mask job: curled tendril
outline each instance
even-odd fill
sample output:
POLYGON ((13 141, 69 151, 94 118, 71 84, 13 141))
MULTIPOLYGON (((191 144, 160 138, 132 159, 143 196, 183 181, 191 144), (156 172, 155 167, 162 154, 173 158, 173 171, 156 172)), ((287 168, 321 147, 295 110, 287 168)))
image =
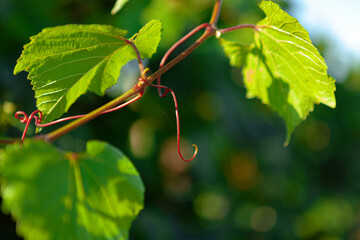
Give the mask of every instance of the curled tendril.
MULTIPOLYGON (((39 110, 35 110, 37 111, 32 112, 29 117, 24 111, 19 111, 15 113, 15 118, 19 119, 21 123, 26 124, 21 138, 21 142, 23 142, 26 136, 27 131, 30 123, 32 119, 35 119, 35 125, 38 127, 45 127, 53 125, 58 123, 75 119, 80 118, 86 116, 85 114, 68 117, 56 120, 48 123, 42 124, 41 122, 43 118, 43 113, 39 110)), ((152 84, 148 82, 142 78, 138 80, 140 85, 145 84, 156 88, 166 90, 159 97, 164 97, 167 93, 171 93, 174 101, 176 118, 177 128, 177 145, 178 153, 180 157, 183 161, 189 162, 193 160, 196 156, 198 152, 198 148, 196 144, 191 145, 195 148, 195 150, 192 157, 186 160, 182 155, 180 147, 180 124, 178 106, 177 99, 175 94, 173 90, 165 86, 152 84)), ((120 109, 138 100, 143 96, 144 90, 141 90, 137 96, 126 102, 116 107, 103 111, 100 115, 112 112, 120 109)), ((144 77, 147 70, 146 69, 143 73, 144 77)))
POLYGON ((170 92, 172 95, 174 102, 175 107, 175 111, 177 127, 177 145, 178 153, 180 157, 183 161, 188 162, 192 161, 196 156, 198 152, 198 148, 196 144, 191 145, 195 148, 195 150, 191 158, 187 159, 185 159, 182 155, 180 147, 180 123, 179 116, 178 105, 175 93, 174 92, 172 89, 162 85, 157 85, 146 82, 144 82, 148 85, 159 89, 163 89, 165 90, 163 94, 162 92, 160 95, 160 97, 164 97, 166 94, 170 92))
POLYGON ((35 119, 35 125, 41 124, 40 123, 42 119, 42 115, 43 116, 41 111, 39 110, 35 110, 37 111, 32 112, 29 117, 25 112, 21 111, 19 111, 15 113, 15 118, 19 119, 21 123, 26 124, 21 139, 21 143, 25 138, 26 134, 30 123, 33 118, 35 119), (38 114, 38 116, 35 115, 38 114))
MULTIPOLYGON (((35 119, 35 124, 36 126, 41 128, 53 125, 62 122, 77 119, 86 116, 86 114, 78 115, 64 118, 60 119, 47 123, 43 124, 41 123, 43 116, 42 112, 40 110, 36 110, 29 115, 31 116, 28 116, 25 112, 21 111, 16 112, 15 114, 15 118, 19 119, 21 123, 26 124, 21 138, 21 142, 23 142, 26 136, 27 131, 30 123, 32 119, 35 119)), ((103 111, 100 115, 116 111, 136 101, 142 97, 143 95, 143 91, 141 91, 137 96, 122 104, 116 107, 103 111)))

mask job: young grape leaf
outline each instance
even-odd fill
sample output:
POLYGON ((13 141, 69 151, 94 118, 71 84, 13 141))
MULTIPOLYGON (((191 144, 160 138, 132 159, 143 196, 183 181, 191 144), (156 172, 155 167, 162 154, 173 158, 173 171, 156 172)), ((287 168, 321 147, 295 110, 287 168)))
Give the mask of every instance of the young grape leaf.
MULTIPOLYGON (((335 95, 335 81, 331 76, 327 74, 327 66, 323 58, 312 44, 307 31, 299 24, 298 20, 292 17, 285 12, 276 4, 270 1, 263 0, 259 6, 266 13, 266 18, 261 21, 256 25, 255 30, 254 42, 249 48, 243 70, 244 82, 247 89, 247 97, 252 98, 256 97, 276 111, 285 121, 287 129, 287 133, 286 144, 290 141, 291 134, 296 126, 307 117, 308 113, 313 110, 315 103, 318 104, 322 103, 330 107, 334 108, 336 104, 335 95)), ((239 46, 237 52, 243 51, 239 46)))
POLYGON ((51 240, 55 239, 64 240, 72 239, 83 240, 91 239, 96 240, 128 239, 130 224, 143 207, 144 193, 144 186, 136 169, 127 157, 123 155, 121 151, 106 143, 97 141, 88 141, 86 153, 66 153, 59 151, 52 146, 42 141, 26 140, 22 147, 18 144, 7 147, 1 154, 1 163, 0 167, 1 179, 1 192, 3 200, 3 211, 11 213, 17 222, 17 232, 27 240, 51 240))
MULTIPOLYGON (((18 60, 14 72, 16 74, 24 70, 29 72, 28 78, 30 79, 34 89, 38 109, 42 111, 44 115, 43 123, 49 122, 59 117, 66 112, 76 99, 89 90, 99 95, 103 95, 107 89, 115 84, 119 76, 121 67, 131 60, 137 57, 135 52, 129 44, 128 46, 122 38, 126 33, 126 31, 105 25, 66 25, 51 28, 47 28, 37 35, 31 37, 31 42, 25 45, 21 56, 18 60)), ((157 20, 152 20, 140 30, 138 34, 133 37, 135 45, 139 45, 139 51, 142 57, 150 58, 155 52, 160 40, 161 30, 161 23, 157 20)))
POLYGON ((142 58, 151 58, 152 56, 156 51, 159 43, 161 39, 161 35, 162 27, 161 22, 158 20, 151 20, 151 21, 147 23, 144 27, 140 29, 139 33, 134 35, 132 38, 136 38, 134 42, 140 53, 142 58))
POLYGON ((114 15, 118 13, 122 8, 129 0, 117 0, 111 12, 112 15, 114 15))

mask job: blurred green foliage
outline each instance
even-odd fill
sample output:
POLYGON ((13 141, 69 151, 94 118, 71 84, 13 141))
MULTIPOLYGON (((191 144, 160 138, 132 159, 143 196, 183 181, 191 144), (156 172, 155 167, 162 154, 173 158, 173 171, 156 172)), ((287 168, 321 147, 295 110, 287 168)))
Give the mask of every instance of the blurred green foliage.
MULTIPOLYGON (((360 239, 360 195, 360 110, 360 68, 355 68, 346 81, 336 86, 337 109, 333 110, 323 106, 317 106, 305 122, 297 128, 288 147, 284 148, 285 126, 280 118, 257 100, 247 100, 239 69, 230 67, 227 59, 216 39, 210 39, 181 63, 163 76, 163 83, 174 89, 177 94, 181 120, 183 152, 186 157, 192 154, 192 142, 199 146, 199 155, 191 164, 180 161, 176 149, 174 107, 170 96, 160 100, 155 89, 147 90, 142 100, 121 111, 102 116, 58 140, 55 145, 61 148, 78 151, 84 151, 87 139, 98 139, 106 141, 118 147, 134 162, 146 186, 145 208, 135 221, 130 234, 130 239, 143 240, 223 239, 227 240, 248 239, 314 239, 329 240, 360 239)), ((25 73, 13 76, 12 71, 24 45, 30 36, 39 33, 42 28, 69 23, 88 23, 111 24, 129 31, 129 36, 152 18, 160 19, 165 25, 158 53, 148 63, 152 71, 156 70, 162 56, 171 44, 197 25, 210 19, 212 1, 204 0, 193 1, 187 0, 130 0, 117 15, 111 17, 110 13, 114 0, 24 0, 20 1, 2 0, 0 4, 0 28, 2 33, 0 40, 0 137, 20 137, 21 133, 12 115, 15 110, 23 110, 29 113, 35 110, 35 100, 25 73)), ((240 23, 254 23, 263 18, 256 0, 224 0, 219 27, 226 27, 240 23)), ((110 100, 117 91, 102 98, 89 94, 82 97, 70 110, 69 115, 88 112, 110 100)), ((0 239, 18 239, 15 234, 15 226, 9 215, 1 215, 0 239)), ((129 64, 122 71, 126 72, 123 76, 117 93, 122 92, 136 79, 136 69, 129 64)), ((251 31, 245 30, 224 36, 229 40, 240 39, 245 43, 251 39, 251 31)), ((291 7, 290 3, 276 1, 285 9, 291 7)), ((186 44, 176 51, 173 56, 185 49, 186 44)))
POLYGON ((10 213, 17 219, 17 231, 28 240, 67 239, 118 239, 124 240, 128 239, 131 224, 143 207, 144 199, 144 186, 138 172, 130 161, 123 153, 113 146, 107 143, 99 141, 88 141, 86 145, 86 152, 80 153, 62 152, 45 142, 34 140, 27 140, 22 144, 17 143, 9 146, 2 153, 0 169, 2 184, 3 212, 10 213))

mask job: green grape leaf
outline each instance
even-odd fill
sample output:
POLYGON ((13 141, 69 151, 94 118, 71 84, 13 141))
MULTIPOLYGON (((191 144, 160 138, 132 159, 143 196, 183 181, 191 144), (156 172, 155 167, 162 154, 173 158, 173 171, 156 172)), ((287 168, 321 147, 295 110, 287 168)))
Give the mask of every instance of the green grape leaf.
POLYGON ((117 0, 111 12, 112 15, 114 15, 118 13, 129 0, 117 0))
POLYGON ((247 45, 223 39, 220 39, 220 43, 226 55, 227 55, 230 60, 230 65, 236 67, 242 67, 246 62, 246 58, 248 53, 250 49, 247 45))
MULTIPOLYGON (((35 92, 35 96, 38 109, 43 112, 44 116, 43 122, 49 122, 63 115, 78 98, 89 90, 99 95, 104 95, 105 91, 116 83, 119 76, 121 67, 131 60, 137 58, 134 49, 129 45, 127 45, 122 37, 126 34, 126 31, 105 25, 67 25, 47 28, 37 35, 31 37, 31 42, 25 45, 21 56, 18 60, 14 70, 14 75, 24 70, 30 73, 28 76, 35 92)), ((150 58, 155 52, 160 40, 161 30, 161 22, 157 20, 152 20, 139 31, 132 39, 136 45, 139 45, 139 51, 142 57, 150 58)))
MULTIPOLYGON (((259 6, 266 13, 266 18, 259 22, 254 29, 254 43, 250 45, 243 69, 244 81, 248 98, 259 98, 264 104, 268 105, 280 115, 285 120, 287 131, 287 135, 285 145, 289 142, 292 132, 297 125, 306 118, 310 111, 313 111, 314 104, 324 104, 334 109, 336 105, 335 94, 335 81, 331 76, 327 74, 327 65, 317 49, 312 44, 307 31, 299 24, 298 20, 289 15, 276 4, 270 1, 263 0, 259 6)), ((233 53, 242 52, 244 48, 231 49, 233 53)), ((234 54, 229 54, 234 58, 234 54)))
POLYGON ((17 221, 17 232, 27 240, 67 240, 71 239, 86 240, 128 239, 130 224, 143 207, 144 193, 144 186, 138 172, 130 161, 121 151, 106 143, 97 141, 88 141, 86 153, 66 153, 59 151, 52 146, 42 141, 26 140, 21 148, 20 144, 9 146, 1 152, 1 163, 0 167, 1 179, 1 192, 3 200, 2 210, 6 213, 10 212, 17 221))
POLYGON ((139 33, 134 35, 132 38, 136 38, 134 42, 138 49, 140 53, 142 58, 151 58, 152 56, 156 51, 159 43, 161 39, 161 35, 162 27, 161 22, 158 20, 151 20, 151 21, 147 23, 144 27, 140 29, 139 33))

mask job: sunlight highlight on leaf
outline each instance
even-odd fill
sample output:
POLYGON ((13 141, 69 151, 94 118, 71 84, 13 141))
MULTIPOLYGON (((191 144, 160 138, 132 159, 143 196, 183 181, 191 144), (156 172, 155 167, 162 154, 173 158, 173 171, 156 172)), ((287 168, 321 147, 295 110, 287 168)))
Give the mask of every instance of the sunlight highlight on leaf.
MULTIPOLYGON (((116 83, 119 76, 121 67, 131 60, 137 58, 134 49, 130 46, 126 44, 122 37, 128 32, 111 26, 103 25, 66 25, 52 28, 47 28, 37 35, 31 37, 31 42, 25 46, 21 56, 18 61, 13 74, 16 74, 24 70, 30 73, 28 77, 31 81, 34 91, 38 109, 43 112, 44 116, 43 123, 49 122, 62 116, 77 99, 88 91, 92 91, 98 95, 104 95, 105 91, 116 83)), ((142 57, 150 58, 156 51, 157 46, 160 40, 161 30, 161 23, 157 20, 152 20, 140 30, 134 41, 135 45, 139 45, 139 51, 142 57)))
POLYGON ((42 141, 29 141, 24 142, 21 150, 19 144, 8 146, 2 154, 0 171, 1 175, 1 186, 3 201, 3 210, 12 214, 17 221, 17 232, 28 240, 74 239, 83 240, 87 239, 102 240, 118 239, 127 240, 131 223, 143 207, 144 193, 144 186, 136 169, 127 157, 123 155, 121 151, 106 143, 97 141, 88 141, 86 153, 65 153, 42 141))
POLYGON ((313 111, 314 105, 322 103, 332 108, 336 105, 335 94, 335 81, 331 76, 327 74, 327 65, 317 49, 312 44, 307 31, 301 26, 297 20, 286 13, 276 4, 270 1, 263 0, 259 7, 266 13, 266 18, 259 22, 256 26, 255 30, 254 43, 250 45, 245 61, 243 55, 244 47, 240 45, 236 46, 234 43, 225 45, 225 51, 230 58, 232 66, 240 66, 244 61, 243 75, 248 98, 258 97, 264 104, 268 105, 280 115, 284 119, 287 129, 287 133, 286 144, 290 141, 291 134, 296 126, 307 117, 310 111, 313 111), (233 60, 241 58, 240 64, 233 60))

